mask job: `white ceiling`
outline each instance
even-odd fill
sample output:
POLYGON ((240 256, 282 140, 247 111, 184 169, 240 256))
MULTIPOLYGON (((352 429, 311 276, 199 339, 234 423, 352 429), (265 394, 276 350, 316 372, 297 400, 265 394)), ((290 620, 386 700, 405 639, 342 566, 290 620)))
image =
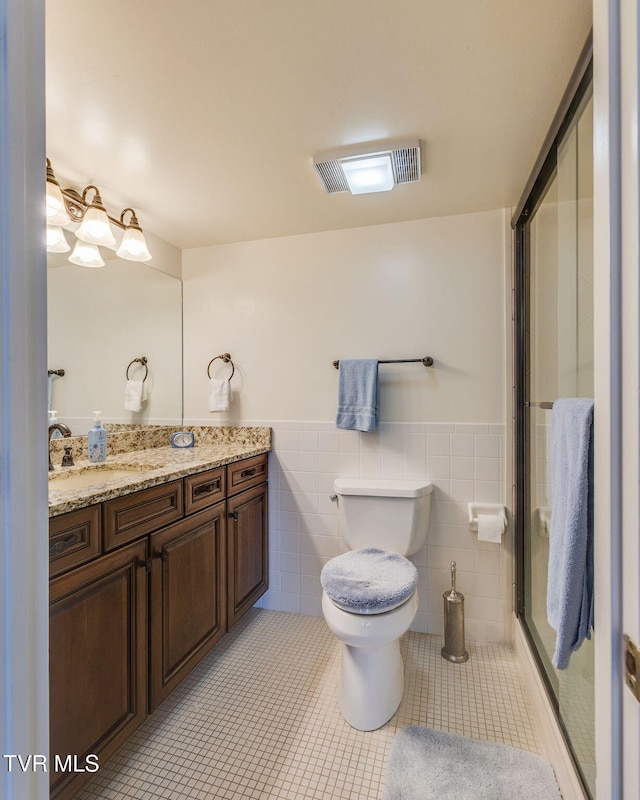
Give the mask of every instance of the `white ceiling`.
POLYGON ((507 207, 516 204, 591 25, 591 3, 584 0, 175 0, 111 0, 101 3, 84 0, 48 0, 47 7, 47 153, 60 177, 80 185, 96 182, 112 215, 128 204, 137 210, 141 226, 183 248, 507 207), (410 136, 422 139, 423 175, 421 183, 398 186, 391 192, 359 196, 326 194, 312 168, 313 154, 353 143, 410 136))

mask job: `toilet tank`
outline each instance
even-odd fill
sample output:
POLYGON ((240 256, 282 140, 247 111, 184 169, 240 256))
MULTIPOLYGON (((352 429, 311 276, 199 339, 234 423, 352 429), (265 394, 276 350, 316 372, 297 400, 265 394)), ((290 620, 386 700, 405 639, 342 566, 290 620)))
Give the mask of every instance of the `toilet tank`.
POLYGON ((433 487, 430 482, 414 480, 385 480, 343 479, 335 479, 334 488, 338 501, 341 534, 349 548, 353 550, 364 547, 376 547, 406 556, 411 555, 420 550, 426 541, 429 524, 431 495, 433 487))

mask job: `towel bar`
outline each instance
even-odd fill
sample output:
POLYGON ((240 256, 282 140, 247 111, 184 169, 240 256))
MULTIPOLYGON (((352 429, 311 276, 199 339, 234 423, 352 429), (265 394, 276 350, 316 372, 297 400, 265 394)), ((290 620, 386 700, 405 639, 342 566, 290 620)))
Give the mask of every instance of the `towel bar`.
MULTIPOLYGON (((434 365, 434 359, 430 356, 425 356, 425 357, 414 359, 401 359, 379 360, 379 363, 383 364, 394 363, 422 363, 426 368, 434 365)), ((335 369, 339 369, 339 360, 334 360, 332 363, 335 369)))

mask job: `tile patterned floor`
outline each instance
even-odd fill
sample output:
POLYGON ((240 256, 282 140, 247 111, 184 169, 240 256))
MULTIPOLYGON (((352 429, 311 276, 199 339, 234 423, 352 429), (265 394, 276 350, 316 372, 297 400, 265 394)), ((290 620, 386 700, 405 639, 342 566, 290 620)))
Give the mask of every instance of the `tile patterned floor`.
POLYGON ((338 644, 321 618, 253 609, 80 792, 77 800, 118 799, 155 800, 159 798, 206 800, 238 798, 296 800, 308 799, 375 800, 383 798, 385 765, 396 730, 407 725, 422 725, 541 752, 513 651, 505 645, 468 645, 470 660, 458 666, 441 659, 441 638, 410 632, 401 640, 405 667, 405 694, 397 714, 381 729, 367 733, 354 730, 341 718, 336 701, 340 656, 338 644))

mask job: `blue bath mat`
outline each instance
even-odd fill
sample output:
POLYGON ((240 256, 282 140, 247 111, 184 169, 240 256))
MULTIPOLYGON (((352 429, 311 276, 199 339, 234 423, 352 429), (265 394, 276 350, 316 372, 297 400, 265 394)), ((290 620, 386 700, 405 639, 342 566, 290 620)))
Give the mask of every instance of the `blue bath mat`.
POLYGON ((404 727, 395 737, 387 767, 387 786, 385 800, 521 800, 560 800, 561 796, 551 766, 537 755, 498 743, 476 740, 423 727, 404 727))

